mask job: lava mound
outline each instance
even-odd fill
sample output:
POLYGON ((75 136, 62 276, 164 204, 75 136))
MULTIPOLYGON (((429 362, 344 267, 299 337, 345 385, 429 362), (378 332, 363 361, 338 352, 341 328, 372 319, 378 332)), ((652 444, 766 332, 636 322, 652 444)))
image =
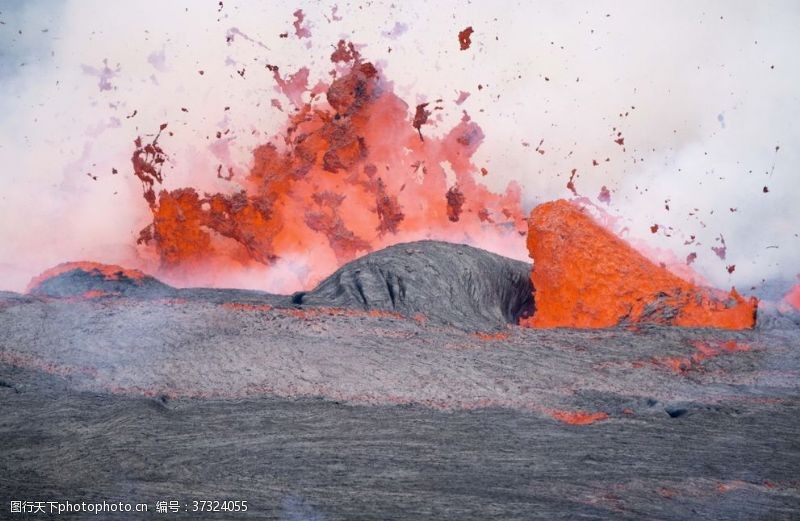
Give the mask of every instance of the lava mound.
POLYGON ((427 240, 396 245, 369 254, 347 264, 323 281, 311 292, 294 294, 293 301, 296 305, 329 306, 373 310, 393 311, 409 316, 419 313, 432 321, 472 330, 483 330, 515 323, 534 312, 529 264, 465 245, 427 240))
POLYGON ((536 289, 536 314, 523 323, 535 327, 564 327, 599 328, 625 324, 650 323, 694 327, 712 327, 728 329, 753 328, 756 322, 757 298, 743 298, 733 289, 728 293, 710 288, 699 287, 676 276, 666 269, 653 263, 621 239, 595 222, 586 210, 564 199, 542 204, 533 210, 529 219, 528 248, 534 263, 531 279, 536 289))
POLYGON ((143 297, 147 298, 171 295, 175 289, 138 270, 124 268, 119 266, 90 262, 67 262, 49 269, 33 279, 28 286, 27 292, 33 295, 55 297, 84 297, 89 298, 105 296, 143 297))

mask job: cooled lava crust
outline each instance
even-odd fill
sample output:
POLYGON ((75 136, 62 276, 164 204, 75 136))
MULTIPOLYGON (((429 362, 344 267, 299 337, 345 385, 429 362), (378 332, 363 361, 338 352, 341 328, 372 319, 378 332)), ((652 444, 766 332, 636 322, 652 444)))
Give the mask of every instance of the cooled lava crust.
POLYGON ((128 269, 119 266, 84 261, 63 263, 42 273, 31 281, 28 287, 28 293, 32 295, 55 297, 85 297, 89 298, 112 295, 134 297, 160 297, 172 294, 174 289, 156 279, 138 270, 128 269))
POLYGON ((292 298, 296 303, 370 310, 395 311, 407 316, 421 315, 437 322, 471 330, 480 330, 518 323, 520 318, 530 316, 534 307, 530 277, 530 265, 468 246, 435 241, 420 241, 392 246, 365 256, 344 266, 309 293, 298 293, 292 298))

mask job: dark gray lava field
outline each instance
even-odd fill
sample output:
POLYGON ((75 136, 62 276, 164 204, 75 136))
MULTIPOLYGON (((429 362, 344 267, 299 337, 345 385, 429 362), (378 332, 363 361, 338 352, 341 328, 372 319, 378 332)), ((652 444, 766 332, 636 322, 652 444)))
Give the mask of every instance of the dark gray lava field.
POLYGON ((521 328, 513 323, 533 312, 528 265, 464 246, 422 242, 395 246, 346 265, 312 291, 285 296, 238 290, 173 289, 152 279, 110 281, 82 270, 59 274, 28 295, 0 293, 0 519, 280 519, 284 520, 493 519, 611 519, 800 520, 800 329, 798 316, 763 311, 755 330, 740 331, 644 326, 591 330, 521 328), (15 501, 148 502, 149 514, 11 514, 10 502, 15 501), (247 500, 248 512, 191 513, 192 501, 247 500), (179 513, 155 514, 156 502, 174 500, 180 503, 179 513))

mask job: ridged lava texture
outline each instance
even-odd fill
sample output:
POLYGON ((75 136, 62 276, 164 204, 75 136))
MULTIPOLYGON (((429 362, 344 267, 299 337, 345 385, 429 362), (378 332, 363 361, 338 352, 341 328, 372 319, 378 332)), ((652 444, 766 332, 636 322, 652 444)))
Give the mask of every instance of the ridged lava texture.
POLYGON ((296 303, 374 310, 395 311, 409 316, 420 313, 430 320, 472 330, 501 327, 531 313, 533 308, 532 291, 529 276, 531 265, 468 246, 435 241, 419 241, 394 246, 372 253, 345 265, 309 293, 295 296, 296 303))

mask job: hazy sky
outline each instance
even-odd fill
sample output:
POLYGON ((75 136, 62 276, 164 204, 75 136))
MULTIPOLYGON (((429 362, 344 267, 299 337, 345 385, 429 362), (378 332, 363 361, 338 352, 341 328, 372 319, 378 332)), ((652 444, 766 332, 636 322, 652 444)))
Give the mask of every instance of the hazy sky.
POLYGON ((332 46, 341 37, 362 45, 364 58, 381 63, 385 74, 409 105, 444 98, 446 111, 431 133, 446 132, 466 109, 487 136, 476 161, 489 166, 488 185, 499 188, 512 178, 522 183, 526 208, 546 200, 572 196, 565 186, 574 167, 577 191, 595 201, 602 185, 611 191, 610 213, 621 215, 628 238, 670 251, 680 260, 696 251, 695 270, 717 286, 747 288, 765 278, 793 279, 800 270, 800 148, 800 82, 800 3, 784 2, 402 2, 339 3, 287 2, 145 1, 0 1, 0 11, 0 289, 22 290, 33 275, 62 261, 86 259, 130 265, 147 254, 135 248, 135 236, 151 217, 129 168, 133 139, 165 122, 170 124, 168 189, 188 185, 210 190, 231 190, 214 174, 220 160, 245 172, 252 148, 284 123, 285 115, 269 103, 280 96, 264 63, 278 64, 284 72, 310 66, 312 79, 328 79, 332 46), (220 129, 232 129, 231 157, 220 157, 210 139, 220 129), (304 10, 310 39, 295 36, 293 11, 304 10), (468 25, 474 27, 471 49, 459 51, 457 34, 468 25), (724 262, 711 249, 722 234, 728 247, 724 262), (461 90, 471 94, 462 106, 454 102, 461 90))

